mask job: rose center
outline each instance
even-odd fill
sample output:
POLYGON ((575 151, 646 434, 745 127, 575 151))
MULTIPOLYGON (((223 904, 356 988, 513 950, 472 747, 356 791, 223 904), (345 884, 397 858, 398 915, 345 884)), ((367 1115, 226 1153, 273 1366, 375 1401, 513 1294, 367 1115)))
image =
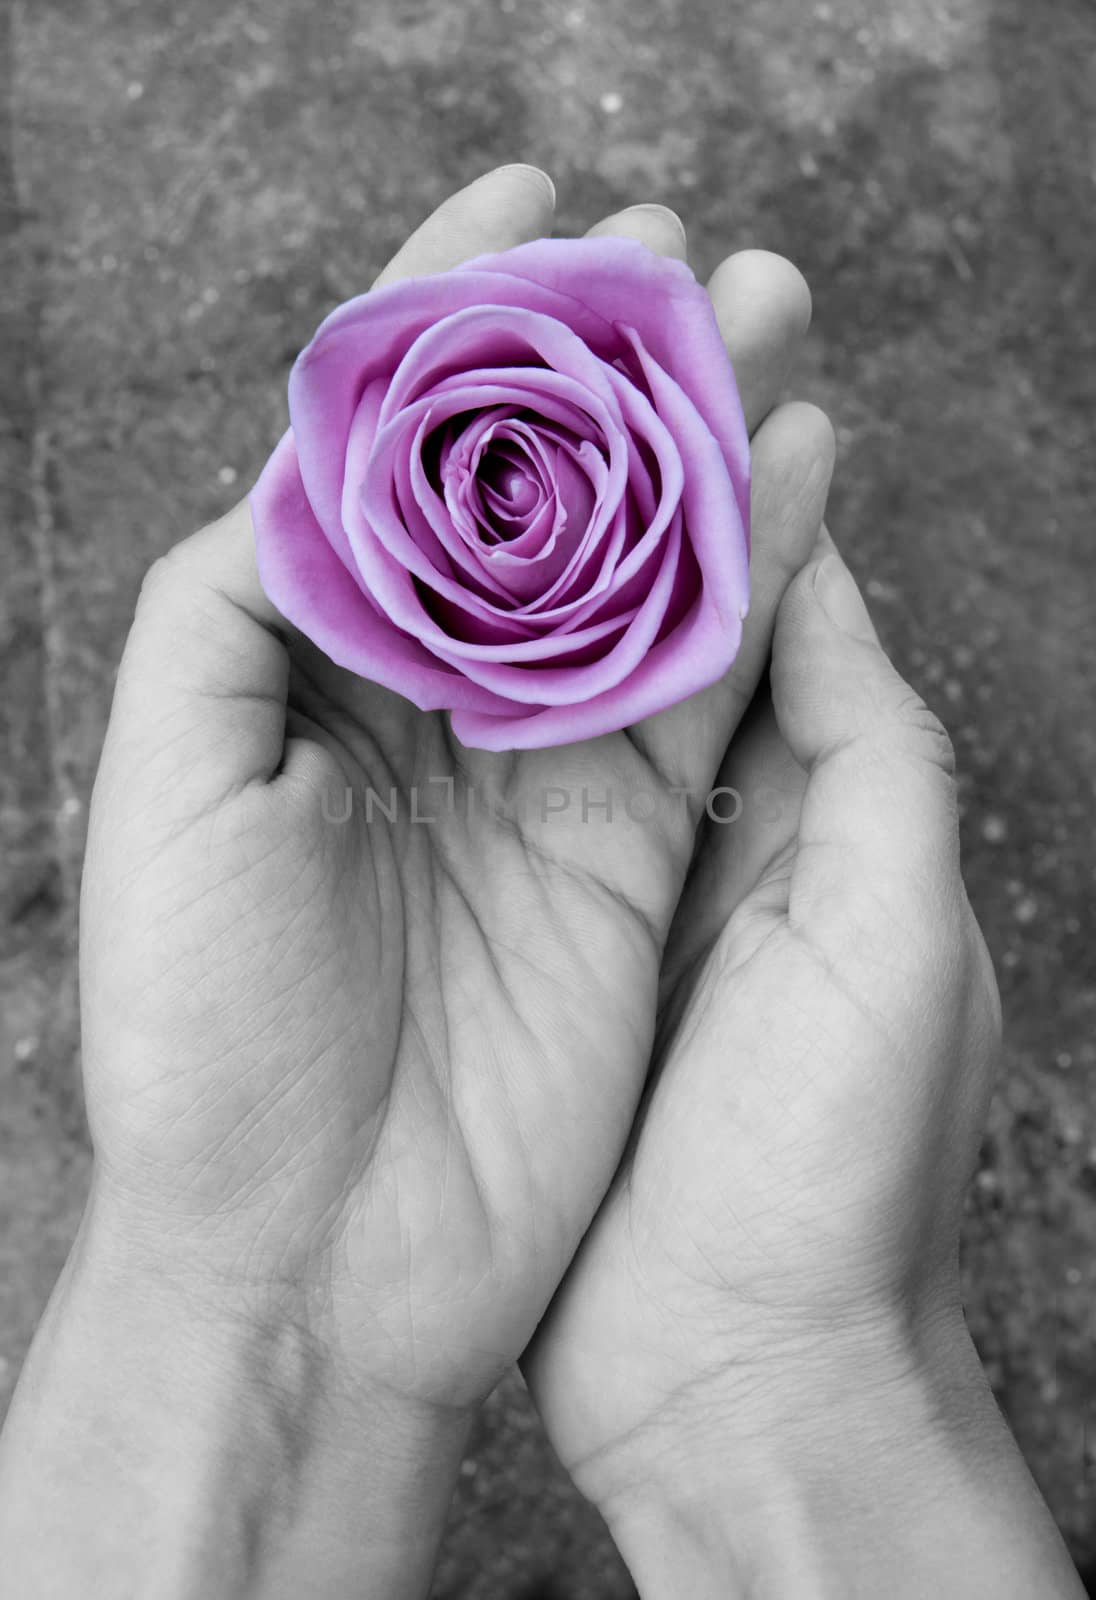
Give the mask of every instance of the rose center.
POLYGON ((486 501, 490 529, 496 538, 508 541, 521 533, 523 520, 536 508, 542 497, 542 489, 536 476, 516 458, 517 453, 512 446, 506 449, 488 449, 481 460, 476 475, 482 492, 487 490, 486 501))
POLYGON ((538 497, 537 483, 528 472, 500 453, 488 452, 480 467, 479 476, 482 483, 493 491, 512 508, 514 514, 519 515, 531 509, 538 497))

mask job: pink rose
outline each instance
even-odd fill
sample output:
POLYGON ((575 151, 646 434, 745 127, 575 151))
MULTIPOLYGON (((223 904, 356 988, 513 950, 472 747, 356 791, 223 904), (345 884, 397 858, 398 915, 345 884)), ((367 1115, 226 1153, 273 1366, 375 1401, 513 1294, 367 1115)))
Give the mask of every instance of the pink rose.
POLYGON ((617 730, 689 696, 722 677, 737 653, 748 597, 749 444, 741 404, 710 299, 687 267, 626 239, 539 240, 435 276, 403 281, 349 301, 329 315, 294 365, 289 382, 290 428, 271 456, 251 495, 261 580, 280 611, 343 667, 397 691, 424 710, 449 709, 455 734, 467 746, 494 750, 545 747, 617 730))

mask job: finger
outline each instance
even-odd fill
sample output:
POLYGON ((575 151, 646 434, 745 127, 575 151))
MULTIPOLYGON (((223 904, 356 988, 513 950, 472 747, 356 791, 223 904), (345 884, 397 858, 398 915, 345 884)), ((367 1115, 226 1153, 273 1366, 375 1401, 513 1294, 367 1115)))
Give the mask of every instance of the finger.
POLYGON ((408 277, 444 272, 475 256, 502 251, 553 232, 555 192, 551 178, 538 168, 517 163, 490 171, 448 199, 417 229, 376 279, 374 288, 408 277))
MULTIPOLYGON (((703 819, 693 862, 675 917, 663 966, 671 983, 675 970, 689 965, 703 949, 708 948, 743 899, 755 888, 773 861, 785 851, 796 836, 808 776, 789 749, 777 723, 768 681, 763 677, 722 758, 712 787, 718 801, 703 819)), ((820 530, 810 556, 819 558, 835 548, 824 525, 820 530)))
POLYGON ((705 796, 737 724, 752 699, 768 659, 776 613, 789 582, 808 559, 822 522, 834 461, 834 435, 827 417, 813 406, 795 402, 774 412, 755 436, 752 449, 750 605, 738 654, 728 674, 710 688, 634 726, 631 737, 668 784, 690 793, 695 815, 702 814, 705 796))
MULTIPOLYGON (((752 435, 777 402, 811 323, 811 295, 803 275, 787 259, 765 251, 750 250, 727 257, 717 268, 707 285, 736 379, 748 428, 752 435)), ((688 257, 685 227, 675 212, 657 203, 629 207, 596 223, 588 232, 588 237, 623 236, 637 239, 657 253, 684 260, 688 257)))
POLYGON ((791 925, 808 927, 814 940, 841 942, 866 926, 892 941, 925 924, 925 896, 931 897, 938 926, 962 904, 952 746, 941 724, 898 673, 882 649, 859 590, 840 556, 832 548, 810 563, 793 582, 781 606, 775 633, 771 678, 775 716, 792 755, 808 772, 789 907, 791 925))
POLYGON ((173 818, 196 813, 253 781, 269 779, 281 760, 284 742, 289 665, 284 639, 291 630, 263 592, 258 578, 250 513, 245 500, 224 518, 178 545, 154 565, 146 578, 120 667, 101 769, 105 779, 169 797, 173 818))
POLYGON ((637 240, 657 254, 682 260, 687 258, 687 240, 684 224, 674 211, 660 204, 647 203, 633 206, 613 214, 594 224, 587 232, 587 237, 624 237, 637 240))
POLYGON ((712 948, 732 915, 796 838, 807 777, 781 735, 766 684, 762 685, 733 739, 715 779, 712 810, 705 821, 695 857, 671 927, 660 976, 662 994, 673 993, 681 978, 712 948))
POLYGON ((805 280, 792 263, 773 253, 753 249, 727 257, 716 269, 707 286, 735 373, 749 430, 752 434, 777 403, 811 322, 811 295, 805 280))

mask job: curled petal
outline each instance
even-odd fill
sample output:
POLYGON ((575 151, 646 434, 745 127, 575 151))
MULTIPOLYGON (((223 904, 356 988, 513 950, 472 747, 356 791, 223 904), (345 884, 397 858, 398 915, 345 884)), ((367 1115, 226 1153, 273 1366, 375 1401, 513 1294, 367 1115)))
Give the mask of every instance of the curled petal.
POLYGON ((269 459, 249 498, 256 534, 259 575, 265 592, 287 620, 319 645, 338 665, 411 698, 421 709, 500 710, 499 699, 429 654, 416 639, 400 631, 379 611, 342 565, 314 514, 304 488, 292 434, 287 431, 269 459))

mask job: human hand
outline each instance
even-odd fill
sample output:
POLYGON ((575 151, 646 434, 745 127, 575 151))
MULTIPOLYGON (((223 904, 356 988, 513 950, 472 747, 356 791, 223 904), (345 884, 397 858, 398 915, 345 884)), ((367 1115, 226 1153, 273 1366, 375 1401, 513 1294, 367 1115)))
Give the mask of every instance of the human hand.
MULTIPOLYGON (((204 1302, 292 1322, 348 1382, 370 1382, 415 1405, 467 1408, 482 1397, 525 1346, 613 1173, 641 1087, 651 1042, 658 961, 692 848, 695 820, 727 739, 763 668, 777 599, 809 549, 820 522, 832 457, 828 424, 808 406, 770 412, 809 314, 803 281, 787 263, 755 253, 723 263, 711 285, 753 428, 754 438, 754 598, 746 639, 729 680, 632 730, 565 749, 497 756, 457 747, 445 721, 342 671, 285 629, 257 584, 246 508, 174 550, 149 576, 123 664, 91 820, 82 916, 87 1105, 96 1152, 95 1215, 107 1233, 204 1302), (550 787, 576 799, 563 816, 532 805, 513 818, 466 804, 469 792, 538 795, 550 787), (582 818, 577 798, 610 790, 619 798, 612 822, 582 818), (664 803, 651 821, 633 821, 618 803, 641 789, 664 803), (395 787, 402 798, 395 821, 362 803, 395 787), (670 797, 674 786, 694 791, 691 812, 670 797), (409 795, 436 821, 411 820, 409 795)), ((447 203, 410 241, 381 278, 433 271, 552 230, 551 198, 538 175, 516 167, 490 175, 447 203)), ((674 220, 658 208, 635 208, 594 230, 630 233, 668 254, 683 252, 674 220)))
POLYGON ((644 1594, 858 1595, 924 1593, 927 1574, 961 1594, 1074 1593, 1059 1543, 1001 1426, 962 1321, 957 1265, 961 1199, 975 1160, 997 1057, 1000 1019, 993 971, 960 877, 951 748, 943 728, 885 658, 850 574, 823 533, 813 561, 792 584, 779 611, 770 681, 731 746, 718 779, 742 797, 738 822, 710 830, 694 864, 667 949, 655 1067, 627 1156, 525 1363, 534 1394, 560 1458, 609 1520, 644 1594), (948 1494, 997 1559, 977 1554, 958 1572, 937 1505, 948 1494), (969 1498, 979 1466, 1002 1496, 996 1511, 969 1498), (1041 1530, 1038 1561, 1011 1542, 1025 1517, 1041 1530), (929 1489, 896 1471, 894 1453, 908 1452, 929 1489), (883 1564, 864 1529, 875 1517, 885 1530, 883 1564), (905 1493, 905 1520, 890 1513, 905 1493))
POLYGON ((976 1152, 997 1042, 998 1010, 991 968, 959 874, 951 751, 944 731, 884 658, 848 573, 826 538, 782 602, 774 649, 771 698, 763 692, 727 754, 719 779, 742 798, 737 822, 708 831, 681 901, 665 959, 656 1071, 626 1161, 566 1285, 536 1356, 541 1395, 553 1416, 573 1393, 576 1422, 599 1436, 578 1443, 577 1460, 642 1426, 661 1404, 753 1357, 764 1363, 773 1348, 815 1350, 837 1329, 872 1331, 921 1320, 954 1299, 958 1204, 976 1152), (860 632, 840 632, 822 602, 832 592, 844 601, 860 632), (608 1356, 624 1330, 611 1324, 614 1304, 630 1326, 628 1362, 608 1356), (610 1367, 620 1375, 614 1402, 605 1395, 610 1367), (601 1398, 583 1397, 580 1368, 601 1398), (691 1328, 687 1346, 671 1330, 691 1328))

